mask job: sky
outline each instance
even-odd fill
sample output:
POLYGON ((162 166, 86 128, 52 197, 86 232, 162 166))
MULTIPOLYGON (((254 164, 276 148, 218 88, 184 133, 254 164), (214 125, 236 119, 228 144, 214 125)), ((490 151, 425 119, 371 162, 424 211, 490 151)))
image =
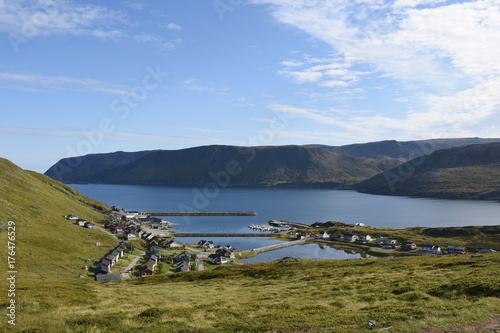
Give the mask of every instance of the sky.
POLYGON ((142 1, 0 0, 0 155, 26 169, 44 172, 61 158, 97 153, 162 149, 176 149, 215 144, 248 146, 302 144, 340 145, 386 140, 410 140, 465 137, 500 138, 500 4, 499 0, 453 1, 437 0, 197 0, 142 1))

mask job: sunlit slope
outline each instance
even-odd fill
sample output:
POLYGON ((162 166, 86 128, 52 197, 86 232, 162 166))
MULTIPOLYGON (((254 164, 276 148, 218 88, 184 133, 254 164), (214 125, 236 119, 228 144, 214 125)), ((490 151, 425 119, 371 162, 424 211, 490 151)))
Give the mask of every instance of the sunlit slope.
MULTIPOLYGON (((3 245, 7 240, 7 228, 4 222, 11 221, 15 222, 16 268, 24 283, 32 279, 39 282, 45 279, 55 280, 63 280, 76 277, 82 272, 83 260, 88 258, 96 259, 116 243, 112 238, 97 230, 86 229, 64 219, 64 215, 74 214, 84 219, 97 222, 103 220, 103 215, 99 212, 105 205, 84 196, 75 190, 50 178, 34 172, 23 170, 7 160, 0 158, 0 221, 3 221, 0 235, 3 245), (101 247, 96 247, 96 242, 101 242, 101 247)), ((6 251, 2 250, 0 254, 2 263, 6 262, 6 251)))

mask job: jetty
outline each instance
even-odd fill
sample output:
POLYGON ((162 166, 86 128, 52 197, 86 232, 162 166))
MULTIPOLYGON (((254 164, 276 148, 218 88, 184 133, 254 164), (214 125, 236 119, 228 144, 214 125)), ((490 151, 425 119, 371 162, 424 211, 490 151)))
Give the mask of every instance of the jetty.
POLYGON ((151 216, 255 216, 258 214, 255 212, 145 212, 142 214, 146 215, 151 216))
POLYGON ((268 222, 270 226, 292 228, 298 229, 302 229, 310 227, 309 225, 295 222, 291 222, 282 220, 278 220, 274 219, 268 222))
POLYGON ((288 241, 283 243, 267 246, 259 248, 252 249, 253 252, 260 253, 265 252, 272 251, 283 248, 292 246, 304 244, 305 243, 305 239, 301 239, 301 240, 292 241, 288 241))
POLYGON ((280 234, 274 233, 173 233, 173 236, 178 237, 200 237, 204 238, 217 237, 271 237, 269 238, 274 237, 280 236, 280 234))

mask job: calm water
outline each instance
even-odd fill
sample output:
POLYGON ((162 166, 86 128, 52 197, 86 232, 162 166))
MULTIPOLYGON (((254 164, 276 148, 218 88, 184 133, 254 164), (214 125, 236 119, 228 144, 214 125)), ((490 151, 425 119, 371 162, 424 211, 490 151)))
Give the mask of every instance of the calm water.
MULTIPOLYGON (((75 189, 92 198, 120 208, 142 211, 213 211, 217 212, 240 211, 254 211, 259 215, 252 217, 169 217, 168 220, 176 224, 175 230, 181 232, 200 232, 215 233, 219 232, 242 233, 255 232, 247 228, 252 224, 266 224, 271 219, 279 219, 310 224, 315 222, 336 221, 350 223, 360 222, 373 227, 383 227, 402 228, 414 226, 439 227, 477 225, 500 225, 500 204, 495 202, 459 200, 425 199, 404 197, 378 196, 359 193, 352 191, 317 189, 242 188, 229 188, 207 191, 202 188, 132 185, 72 185, 75 189)), ((341 252, 334 255, 333 249, 321 250, 315 245, 310 246, 297 246, 259 255, 259 261, 274 260, 269 256, 293 256, 306 258, 311 255, 316 258, 323 254, 342 256, 341 252)), ((253 238, 227 239, 215 242, 224 245, 230 244, 241 249, 249 249, 262 246, 271 245, 273 241, 251 237, 253 238)))

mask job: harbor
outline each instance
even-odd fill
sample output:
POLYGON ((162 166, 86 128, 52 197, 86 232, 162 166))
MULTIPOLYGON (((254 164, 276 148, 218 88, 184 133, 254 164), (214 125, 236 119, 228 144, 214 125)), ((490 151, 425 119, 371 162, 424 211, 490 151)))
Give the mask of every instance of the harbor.
POLYGON ((257 216, 257 212, 248 211, 250 212, 143 212, 142 214, 150 216, 257 216))

